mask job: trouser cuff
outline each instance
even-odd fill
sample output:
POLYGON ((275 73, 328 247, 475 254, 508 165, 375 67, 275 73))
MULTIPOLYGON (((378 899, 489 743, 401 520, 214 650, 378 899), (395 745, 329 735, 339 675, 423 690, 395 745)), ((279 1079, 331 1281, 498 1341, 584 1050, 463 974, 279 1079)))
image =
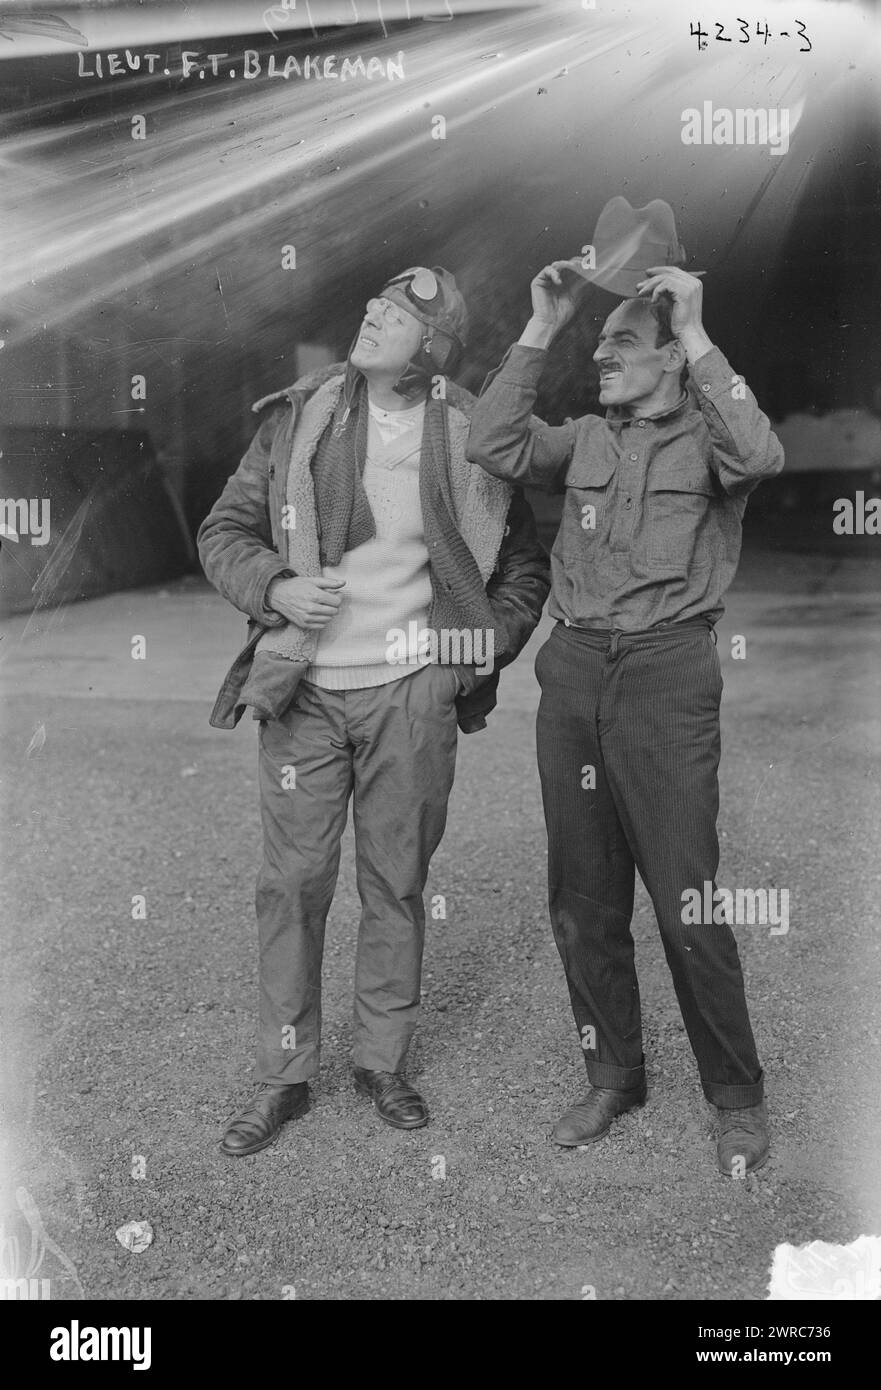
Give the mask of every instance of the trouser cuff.
POLYGON ((356 1042, 353 1049, 352 1063, 354 1067, 370 1071, 396 1073, 404 1073, 410 1038, 401 1045, 380 1048, 367 1042, 361 1043, 356 1042))
POLYGON ((319 1072, 319 1054, 316 1049, 302 1055, 295 1055, 287 1062, 280 1065, 271 1058, 258 1057, 253 1074, 254 1081, 258 1084, 264 1083, 274 1086, 286 1086, 317 1079, 319 1072))
POLYGON ((706 1099, 715 1106, 722 1109, 748 1108, 760 1104, 764 1098, 764 1073, 760 1072, 758 1080, 751 1084, 732 1085, 702 1081, 702 1086, 706 1099))
POLYGON ((605 1089, 624 1090, 635 1089, 645 1084, 645 1070, 644 1063, 636 1067, 626 1068, 585 1058, 587 1073, 592 1086, 605 1089))

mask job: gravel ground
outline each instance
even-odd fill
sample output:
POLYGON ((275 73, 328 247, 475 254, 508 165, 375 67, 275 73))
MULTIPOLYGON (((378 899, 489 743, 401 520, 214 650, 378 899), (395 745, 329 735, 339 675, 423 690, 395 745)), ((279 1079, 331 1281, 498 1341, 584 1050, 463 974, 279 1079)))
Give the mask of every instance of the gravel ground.
MULTIPOLYGON (((462 738, 447 835, 435 858, 427 892, 446 896, 447 919, 429 924, 422 1024, 410 1066, 432 1109, 431 1126, 409 1134, 390 1130, 352 1089, 347 1063, 357 905, 350 833, 327 931, 323 1072, 309 1114, 260 1155, 232 1162, 216 1146, 225 1117, 249 1094, 257 977, 252 888, 259 855, 253 723, 223 734, 206 723, 216 687, 241 635, 243 622, 200 580, 77 604, 49 620, 7 622, 3 652, 7 941, 4 952, 4 1227, 28 1247, 14 1189, 24 1185, 88 1299, 583 1299, 763 1299, 774 1245, 881 1232, 878 1141, 880 1044, 878 907, 879 629, 878 568, 865 562, 748 553, 718 639, 725 674, 720 884, 790 887, 790 932, 743 926, 738 934, 757 1039, 767 1072, 774 1152, 762 1173, 734 1182, 715 1170, 713 1115, 702 1096, 646 895, 640 888, 635 921, 649 1072, 650 1102, 589 1151, 561 1151, 549 1141, 550 1125, 586 1082, 546 908, 544 836, 534 755, 534 654, 549 621, 502 683, 502 701, 484 733, 462 738), (128 1220, 149 1220, 156 1238, 143 1254, 124 1250, 113 1233, 128 1220), (747 660, 731 660, 731 635, 747 636, 747 660), (131 660, 132 635, 147 636, 147 661, 131 660), (134 894, 146 895, 146 920, 131 919, 134 894)), ((41 1270, 58 1298, 77 1292, 71 1271, 51 1246, 41 1270)))

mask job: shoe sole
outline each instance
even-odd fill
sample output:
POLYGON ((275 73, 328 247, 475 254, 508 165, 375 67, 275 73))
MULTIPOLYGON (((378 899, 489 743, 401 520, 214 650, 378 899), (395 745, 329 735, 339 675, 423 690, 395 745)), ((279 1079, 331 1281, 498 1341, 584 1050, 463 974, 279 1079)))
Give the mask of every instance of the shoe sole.
POLYGON ((354 1081, 354 1088, 357 1093, 371 1100, 378 1115, 389 1126, 404 1130, 409 1130, 424 1127, 428 1124, 430 1116, 426 1115, 424 1119, 413 1122, 400 1122, 388 1118, 379 1111, 377 1103, 371 1091, 360 1082, 354 1081))
POLYGON ((552 1135, 553 1140, 558 1146, 570 1148, 581 1148, 600 1141, 607 1136, 613 1125, 619 1120, 624 1118, 635 1110, 644 1108, 647 1098, 642 1101, 636 1102, 611 1120, 608 1126, 598 1134, 591 1137, 577 1140, 561 1140, 552 1135))
POLYGON ((278 1128, 267 1138, 247 1148, 230 1149, 226 1147, 222 1139, 219 1143, 219 1147, 224 1156, 235 1157, 244 1157, 259 1152, 277 1141, 284 1125, 296 1119, 300 1118, 307 1113, 310 1107, 308 1102, 299 1108, 279 1124, 278 1128))

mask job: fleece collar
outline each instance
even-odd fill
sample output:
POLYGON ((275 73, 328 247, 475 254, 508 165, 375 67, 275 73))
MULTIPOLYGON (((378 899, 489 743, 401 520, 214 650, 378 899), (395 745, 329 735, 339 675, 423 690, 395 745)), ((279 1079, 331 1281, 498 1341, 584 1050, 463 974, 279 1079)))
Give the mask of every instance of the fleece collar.
MULTIPOLYGON (((449 481, 456 524, 476 564, 485 587, 494 569, 502 542, 511 495, 511 487, 468 462, 465 452, 469 427, 468 416, 448 404, 447 415, 449 481)), ((335 376, 320 386, 306 402, 294 426, 290 461, 287 474, 285 498, 296 524, 282 533, 286 540, 286 561, 297 575, 319 576, 321 572, 317 518, 311 464, 320 438, 333 415, 343 389, 344 376, 335 376)), ((257 650, 273 652, 295 662, 313 663, 317 648, 319 632, 290 623, 268 629, 259 640, 257 650)))

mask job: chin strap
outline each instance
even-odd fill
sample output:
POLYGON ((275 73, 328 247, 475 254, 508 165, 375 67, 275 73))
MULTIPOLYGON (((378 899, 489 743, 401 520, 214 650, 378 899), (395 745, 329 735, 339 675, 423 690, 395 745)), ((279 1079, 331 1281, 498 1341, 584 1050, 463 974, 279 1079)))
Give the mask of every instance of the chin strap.
MULTIPOLYGON (((451 338, 452 352, 447 355, 444 366, 435 360, 434 328, 430 325, 423 337, 421 349, 409 362, 391 389, 408 401, 429 391, 432 378, 435 374, 447 375, 452 368, 452 360, 458 357, 457 346, 451 338)), ((332 430, 338 439, 344 432, 355 401, 359 380, 363 374, 351 364, 351 354, 358 339, 357 333, 350 347, 346 362, 346 370, 342 398, 343 410, 332 430)))
POLYGON ((429 388, 432 374, 428 373, 418 364, 410 363, 394 385, 392 389, 405 399, 412 399, 423 393, 429 388))
POLYGON ((450 369, 451 358, 456 356, 455 350, 446 354, 443 365, 436 360, 434 338, 435 331, 433 326, 429 326, 423 337, 421 351, 413 357, 393 387, 394 391, 406 399, 411 399, 428 388, 434 375, 439 374, 446 375, 450 369))
POLYGON ((338 439, 345 431, 349 417, 353 408, 361 374, 351 363, 351 354, 358 339, 357 333, 352 342, 346 360, 346 368, 342 396, 343 409, 333 427, 333 435, 338 439))

